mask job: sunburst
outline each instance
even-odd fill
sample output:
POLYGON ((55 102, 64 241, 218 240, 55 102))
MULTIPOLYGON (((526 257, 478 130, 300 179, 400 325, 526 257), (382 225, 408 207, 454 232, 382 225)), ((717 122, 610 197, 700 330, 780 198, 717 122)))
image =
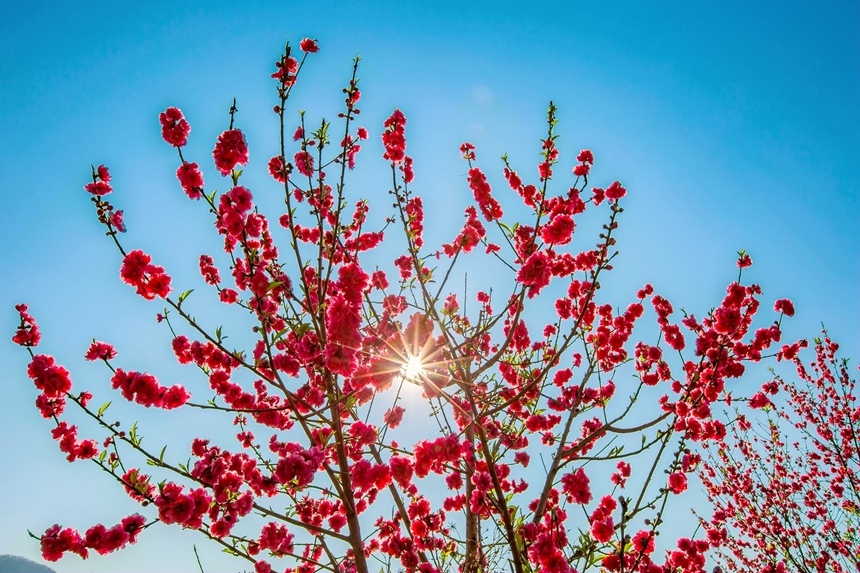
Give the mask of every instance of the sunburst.
POLYGON ((420 383, 422 378, 427 377, 422 358, 416 355, 408 355, 404 361, 401 371, 401 376, 404 380, 415 383, 420 383))

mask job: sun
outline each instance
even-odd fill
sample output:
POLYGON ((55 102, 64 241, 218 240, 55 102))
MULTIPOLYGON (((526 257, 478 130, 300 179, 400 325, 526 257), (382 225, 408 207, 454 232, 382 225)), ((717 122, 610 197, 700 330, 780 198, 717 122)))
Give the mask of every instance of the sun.
POLYGON ((420 356, 410 355, 404 363, 401 372, 402 379, 416 383, 425 373, 424 367, 420 356))

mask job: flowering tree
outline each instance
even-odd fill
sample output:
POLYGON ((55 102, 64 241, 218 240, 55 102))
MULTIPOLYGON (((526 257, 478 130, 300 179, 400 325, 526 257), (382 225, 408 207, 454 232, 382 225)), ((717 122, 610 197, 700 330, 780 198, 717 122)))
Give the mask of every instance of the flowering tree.
MULTIPOLYGON (((414 191, 413 159, 406 154, 405 115, 396 109, 382 125, 383 159, 390 165, 392 210, 375 226, 367 203, 348 194, 347 175, 355 165, 369 130, 357 126, 360 97, 355 62, 337 125, 323 120, 311 127, 302 113, 295 129, 286 105, 308 55, 318 51, 317 42, 304 38, 297 58, 288 44, 274 71, 281 145, 268 164, 269 175, 282 187, 284 207, 275 228, 255 205, 251 191, 240 182, 250 152, 232 106, 229 127, 217 138, 213 163, 229 190, 219 193, 205 183, 201 165, 183 154, 191 128, 180 110, 168 107, 160 116, 164 140, 178 151, 178 186, 213 216, 222 253, 200 255, 200 273, 221 303, 245 309, 254 343, 244 349, 228 346, 226 332, 192 316, 190 290, 175 294, 172 277, 145 252, 124 246, 124 214, 107 199, 113 191, 109 169, 99 165, 86 185, 98 217, 121 254, 120 277, 146 300, 162 299, 166 306, 157 318, 168 329, 177 361, 199 371, 200 386, 162 385, 154 374, 123 369, 114 345, 96 341, 85 358, 106 363, 111 386, 129 403, 168 410, 205 409, 238 428, 233 445, 218 445, 207 435, 170 449, 192 453, 186 463, 143 445, 139 426, 115 421, 89 392, 73 390, 69 372, 49 355, 34 353, 42 336, 26 305, 18 305, 21 321, 13 340, 31 352, 28 374, 39 392, 36 403, 68 461, 89 460, 110 475, 143 509, 112 526, 94 525, 83 532, 56 524, 39 536, 44 558, 111 552, 136 541, 143 530, 158 522, 196 530, 263 573, 271 571, 486 571, 703 571, 708 541, 679 538, 658 551, 656 542, 670 498, 685 491, 701 457, 690 448, 697 442, 722 441, 727 431, 711 407, 727 397, 726 381, 743 376, 746 362, 757 362, 781 336, 779 319, 794 312, 789 300, 776 301, 777 321, 753 331, 761 289, 736 280, 705 318, 673 318, 673 305, 646 284, 622 308, 601 299, 601 289, 617 253, 615 234, 627 190, 618 182, 587 189, 595 155, 587 149, 576 154, 569 186, 553 191, 560 160, 554 107, 551 103, 535 178, 519 175, 505 157, 503 172, 516 220, 506 219, 501 194, 494 192, 469 142, 460 147, 474 203, 465 209, 462 230, 440 247, 425 246, 423 202, 414 191), (451 286, 465 263, 494 264, 492 288, 462 294, 451 286), (575 228, 587 210, 606 219, 597 239, 579 240, 575 228), (405 419, 429 414, 436 424, 431 431, 401 425, 405 419), (70 403, 84 415, 88 438, 68 420, 70 403), (633 335, 648 306, 652 307, 657 324, 633 335), (410 386, 420 388, 424 405, 409 405, 403 398, 410 386), (229 266, 231 280, 224 281, 216 259, 229 266)), ((753 262, 742 252, 737 264, 741 271, 753 262)))
POLYGON ((708 448, 709 456, 699 469, 715 510, 712 519, 704 522, 711 543, 730 571, 752 571, 847 572, 860 570, 860 402, 846 362, 836 360, 837 345, 826 336, 815 341, 816 361, 806 366, 798 353, 801 343, 783 349, 779 356, 796 364, 799 382, 778 377, 766 383, 747 403, 748 408, 765 411, 764 421, 739 413, 727 439, 708 448), (776 405, 780 392, 786 398, 781 408, 776 405))

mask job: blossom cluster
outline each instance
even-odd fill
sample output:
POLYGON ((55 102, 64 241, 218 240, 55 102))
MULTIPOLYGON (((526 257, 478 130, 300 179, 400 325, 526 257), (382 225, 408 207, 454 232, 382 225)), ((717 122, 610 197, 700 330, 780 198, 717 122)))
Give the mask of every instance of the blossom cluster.
MULTIPOLYGON (((857 405, 856 382, 849 374, 846 364, 837 360, 838 345, 825 334, 815 344, 816 360, 807 364, 793 351, 784 347, 779 356, 796 367, 797 381, 777 377, 761 385, 761 390, 748 399, 746 412, 739 410, 728 439, 707 449, 707 457, 699 472, 714 509, 711 519, 702 519, 709 540, 729 571, 754 570, 770 567, 780 570, 793 567, 822 571, 850 571, 860 553, 860 479, 860 409, 857 405)), ((791 302, 783 299, 776 302, 775 311, 788 315, 794 311, 791 302)))
POLYGON ((151 263, 152 257, 140 250, 135 250, 130 252, 124 257, 120 272, 120 276, 125 283, 136 288, 137 293, 148 300, 152 300, 156 297, 166 298, 170 291, 171 278, 165 272, 163 267, 151 263))
POLYGON ((91 548, 101 555, 113 552, 137 541, 138 536, 145 526, 145 518, 138 514, 133 514, 122 519, 120 523, 110 528, 100 524, 93 526, 82 535, 72 528, 63 528, 59 525, 55 525, 47 529, 41 537, 42 556, 49 561, 58 561, 67 552, 75 553, 86 559, 91 548))

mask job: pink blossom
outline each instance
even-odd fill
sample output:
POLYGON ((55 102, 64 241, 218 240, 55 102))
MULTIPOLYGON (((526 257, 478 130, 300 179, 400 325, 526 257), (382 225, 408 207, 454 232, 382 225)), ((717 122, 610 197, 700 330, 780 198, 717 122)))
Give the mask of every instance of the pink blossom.
POLYGON ((213 151, 213 156, 216 167, 222 175, 228 175, 238 165, 246 165, 248 161, 249 155, 248 148, 243 133, 238 129, 231 129, 224 132, 219 136, 215 147, 213 151))
POLYGON ((162 126, 162 137, 168 143, 176 147, 181 147, 186 145, 188 136, 190 132, 190 126, 181 111, 175 107, 169 107, 159 115, 159 120, 162 126))

